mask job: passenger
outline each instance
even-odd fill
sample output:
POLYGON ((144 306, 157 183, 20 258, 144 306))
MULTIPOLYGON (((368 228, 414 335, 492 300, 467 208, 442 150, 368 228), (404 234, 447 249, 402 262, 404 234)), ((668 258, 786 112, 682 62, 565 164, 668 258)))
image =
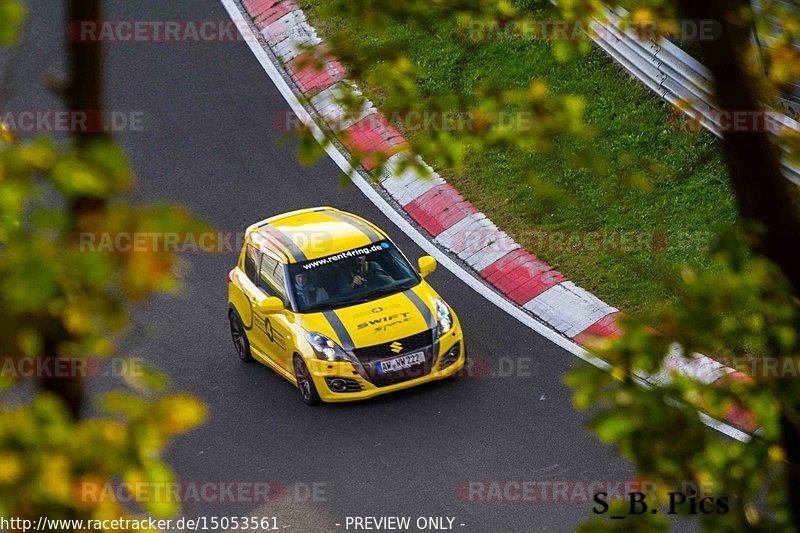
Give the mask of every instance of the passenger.
POLYGON ((295 293, 297 300, 297 305, 302 308, 306 308, 315 305, 328 299, 328 293, 323 287, 317 287, 309 281, 308 273, 302 272, 295 275, 295 293))
POLYGON ((358 256, 355 260, 355 267, 352 272, 350 286, 352 288, 371 286, 376 287, 392 284, 395 280, 385 272, 383 268, 375 261, 367 261, 365 256, 358 256))

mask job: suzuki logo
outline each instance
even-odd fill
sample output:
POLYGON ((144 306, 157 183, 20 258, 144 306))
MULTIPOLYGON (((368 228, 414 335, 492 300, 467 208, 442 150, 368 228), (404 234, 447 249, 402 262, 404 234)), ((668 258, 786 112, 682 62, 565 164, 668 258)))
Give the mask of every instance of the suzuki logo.
POLYGON ((390 346, 391 351, 395 353, 399 353, 403 350, 403 345, 399 342, 395 341, 390 346))

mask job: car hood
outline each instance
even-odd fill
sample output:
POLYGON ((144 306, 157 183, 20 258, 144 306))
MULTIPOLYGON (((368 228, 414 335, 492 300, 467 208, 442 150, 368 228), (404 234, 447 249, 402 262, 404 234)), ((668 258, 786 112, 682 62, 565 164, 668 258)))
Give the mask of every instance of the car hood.
POLYGON ((306 315, 303 321, 306 330, 319 332, 335 340, 346 350, 372 346, 407 337, 435 327, 435 299, 437 295, 426 283, 422 282, 414 288, 368 302, 334 310, 306 315))

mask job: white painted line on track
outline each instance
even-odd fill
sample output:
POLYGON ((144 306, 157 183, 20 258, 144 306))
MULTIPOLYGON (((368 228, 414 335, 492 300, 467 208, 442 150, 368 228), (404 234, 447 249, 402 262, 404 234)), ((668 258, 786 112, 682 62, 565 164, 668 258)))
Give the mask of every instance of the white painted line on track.
MULTIPOLYGON (((701 421, 707 426, 741 442, 747 442, 752 439, 750 435, 726 423, 720 421, 703 412, 699 412, 701 421)), ((756 432, 759 433, 760 430, 756 432)))
MULTIPOLYGON (((245 36, 245 41, 273 83, 298 117, 309 129, 317 140, 324 146, 327 153, 342 171, 352 176, 352 181, 377 208, 421 248, 436 259, 441 264, 480 295, 540 335, 584 361, 598 368, 608 371, 612 368, 608 363, 590 353, 582 347, 552 330, 499 295, 481 282, 432 243, 388 203, 361 174, 355 171, 344 154, 333 144, 327 141, 327 137, 300 102, 259 41, 245 36)), ((730 437, 743 442, 750 440, 750 435, 730 425, 699 412, 702 421, 708 426, 730 437)), ((252 32, 258 34, 257 29, 253 28, 248 14, 242 13, 234 0, 220 0, 232 20, 242 20, 242 16, 251 26, 252 32)), ((643 380, 639 380, 644 386, 650 386, 643 380)))

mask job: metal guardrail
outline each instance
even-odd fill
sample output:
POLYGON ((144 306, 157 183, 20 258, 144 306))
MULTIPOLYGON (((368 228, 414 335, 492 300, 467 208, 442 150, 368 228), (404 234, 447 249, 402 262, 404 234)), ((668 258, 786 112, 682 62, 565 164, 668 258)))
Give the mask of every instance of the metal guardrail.
MULTIPOLYGON (((593 32, 590 36, 594 42, 627 71, 666 101, 682 110, 705 128, 717 136, 722 137, 722 117, 715 103, 712 75, 707 68, 667 39, 657 41, 642 39, 633 32, 620 30, 620 20, 629 14, 623 8, 613 11, 606 9, 607 20, 594 20, 591 25, 593 32)), ((769 113, 769 119, 776 130, 792 130, 795 135, 800 135, 800 123, 779 112, 769 113)), ((783 157, 782 168, 785 176, 794 183, 800 185, 800 166, 783 157)))
MULTIPOLYGON (((752 0, 753 10, 764 18, 770 28, 769 32, 758 35, 759 44, 768 43, 775 38, 774 36, 782 32, 782 22, 770 14, 765 12, 764 0, 752 0)), ((792 111, 795 116, 800 112, 800 78, 782 89, 780 97, 782 104, 792 111)), ((776 7, 794 15, 800 18, 800 0, 770 0, 771 4, 776 7)), ((795 44, 795 48, 800 49, 800 44, 795 44)))

